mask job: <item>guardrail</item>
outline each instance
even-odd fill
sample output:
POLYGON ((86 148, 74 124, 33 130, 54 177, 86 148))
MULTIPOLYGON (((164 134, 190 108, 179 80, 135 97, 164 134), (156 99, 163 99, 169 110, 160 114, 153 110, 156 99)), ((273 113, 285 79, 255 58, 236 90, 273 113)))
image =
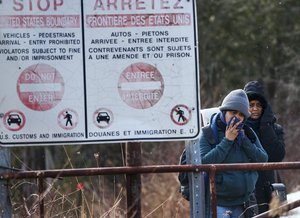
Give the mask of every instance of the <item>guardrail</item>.
MULTIPOLYGON (((119 167, 88 168, 72 169, 43 170, 29 171, 23 171, 0 173, 0 179, 4 180, 34 178, 38 179, 39 195, 39 207, 40 217, 44 218, 43 183, 43 178, 55 178, 66 177, 85 176, 108 175, 124 174, 131 175, 139 174, 156 173, 194 172, 199 172, 204 171, 209 173, 209 177, 211 188, 212 218, 216 218, 216 196, 215 175, 217 171, 238 170, 271 170, 275 169, 279 170, 296 169, 300 169, 300 162, 282 162, 278 163, 258 163, 236 164, 214 164, 192 165, 157 165, 141 166, 119 167)), ((296 201, 296 203, 285 206, 286 209, 290 210, 296 207, 300 206, 300 202, 296 201)), ((257 218, 268 217, 267 213, 257 216, 257 218)))

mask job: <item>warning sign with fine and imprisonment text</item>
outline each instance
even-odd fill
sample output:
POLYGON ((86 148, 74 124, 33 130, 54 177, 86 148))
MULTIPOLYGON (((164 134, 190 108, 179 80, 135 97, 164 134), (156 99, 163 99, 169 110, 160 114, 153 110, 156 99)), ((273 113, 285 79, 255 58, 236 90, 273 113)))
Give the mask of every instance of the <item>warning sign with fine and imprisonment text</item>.
POLYGON ((1 0, 0 5, 0 64, 1 68, 0 93, 0 143, 4 146, 37 145, 122 142, 130 141, 181 140, 197 138, 200 130, 198 56, 197 33, 195 9, 196 1, 166 0, 151 1, 137 0, 41 0, 1 0))

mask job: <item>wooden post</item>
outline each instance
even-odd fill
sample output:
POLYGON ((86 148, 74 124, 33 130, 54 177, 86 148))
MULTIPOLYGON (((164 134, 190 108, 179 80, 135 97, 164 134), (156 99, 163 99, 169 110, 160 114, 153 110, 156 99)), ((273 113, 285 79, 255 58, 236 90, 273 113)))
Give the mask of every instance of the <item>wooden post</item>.
POLYGON ((43 194, 44 190, 44 179, 43 177, 39 177, 37 180, 39 195, 39 206, 40 218, 44 218, 44 192, 43 194))
MULTIPOLYGON (((141 214, 141 175, 139 174, 128 174, 126 175, 127 191, 127 218, 138 218, 142 217, 141 214)), ((129 166, 141 166, 141 143, 137 143, 135 142, 133 143, 126 143, 126 165, 129 166)))
MULTIPOLYGON (((4 180, 0 180, 0 217, 3 218, 11 218, 12 216, 12 208, 9 195, 8 181, 4 180)), ((10 152, 9 148, 6 148, 0 147, 0 173, 9 171, 11 165, 11 161, 10 152)))

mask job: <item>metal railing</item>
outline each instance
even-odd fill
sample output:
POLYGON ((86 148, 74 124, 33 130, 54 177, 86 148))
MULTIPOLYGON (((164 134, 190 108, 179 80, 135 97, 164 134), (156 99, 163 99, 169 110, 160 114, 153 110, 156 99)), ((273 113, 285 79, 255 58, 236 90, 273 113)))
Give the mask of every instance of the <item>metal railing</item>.
MULTIPOLYGON (((209 177, 211 190, 212 217, 216 218, 216 196, 215 175, 217 171, 238 170, 283 170, 300 169, 300 162, 282 162, 278 163, 258 163, 236 164, 214 164, 192 165, 151 165, 147 166, 113 167, 91 168, 69 169, 44 170, 26 171, 21 171, 1 173, 0 175, 0 179, 5 180, 33 178, 38 179, 39 201, 40 217, 44 217, 43 182, 43 178, 51 178, 70 177, 85 176, 108 175, 125 174, 129 175, 140 174, 159 173, 198 172, 204 171, 209 173, 209 177)), ((282 205, 287 211, 300 206, 300 200, 286 205, 282 205)), ((268 217, 268 213, 257 215, 257 218, 268 217)))

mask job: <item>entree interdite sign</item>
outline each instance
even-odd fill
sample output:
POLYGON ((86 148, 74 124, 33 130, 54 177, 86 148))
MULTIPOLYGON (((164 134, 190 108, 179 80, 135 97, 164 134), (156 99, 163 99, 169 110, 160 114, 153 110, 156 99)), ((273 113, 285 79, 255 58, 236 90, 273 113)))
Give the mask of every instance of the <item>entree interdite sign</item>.
POLYGON ((199 99, 198 47, 195 9, 196 1, 163 0, 157 1, 131 0, 38 0, 2 0, 0 4, 0 64, 1 68, 0 103, 0 141, 2 146, 45 145, 91 143, 126 142, 128 141, 181 140, 197 138, 200 130, 199 99))

